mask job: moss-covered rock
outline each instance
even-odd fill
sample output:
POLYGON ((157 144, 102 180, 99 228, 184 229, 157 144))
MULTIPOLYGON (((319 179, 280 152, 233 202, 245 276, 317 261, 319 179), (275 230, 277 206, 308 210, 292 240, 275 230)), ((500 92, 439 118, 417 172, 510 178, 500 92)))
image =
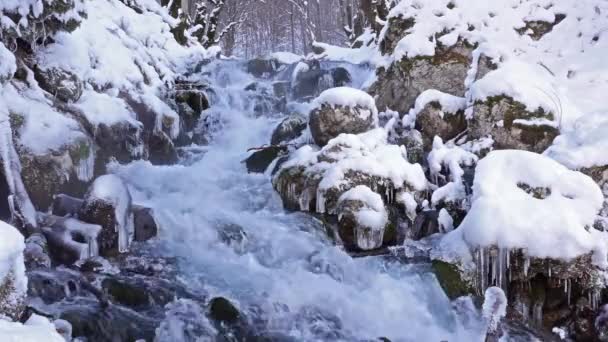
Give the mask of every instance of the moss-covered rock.
POLYGON ((417 98, 424 90, 435 89, 448 94, 463 97, 465 93, 465 82, 472 60, 473 47, 465 41, 461 40, 454 45, 449 47, 438 44, 434 56, 419 56, 412 58, 405 58, 400 61, 395 61, 388 69, 380 68, 377 74, 377 80, 370 88, 370 92, 376 96, 377 105, 379 110, 391 109, 406 114, 414 105, 417 98))
POLYGON ((329 104, 323 104, 310 113, 309 125, 312 136, 316 144, 320 146, 324 146, 332 139, 343 133, 350 134, 357 134, 366 132, 374 127, 374 115, 372 115, 372 109, 359 106, 353 108, 340 106, 333 106, 329 104), (366 116, 364 112, 368 112, 366 116))
POLYGON ((458 297, 468 295, 474 293, 475 291, 474 287, 465 280, 464 280, 458 267, 452 264, 438 260, 433 260, 431 264, 434 273, 439 283, 449 299, 454 299, 458 297))
POLYGON ((484 101, 479 101, 474 104, 472 118, 468 121, 469 136, 475 140, 487 136, 491 136, 495 143, 493 148, 500 149, 515 149, 526 150, 540 153, 550 146, 554 139, 559 134, 559 130, 554 124, 554 114, 541 108, 531 112, 522 104, 507 96, 497 96, 488 98, 484 101))

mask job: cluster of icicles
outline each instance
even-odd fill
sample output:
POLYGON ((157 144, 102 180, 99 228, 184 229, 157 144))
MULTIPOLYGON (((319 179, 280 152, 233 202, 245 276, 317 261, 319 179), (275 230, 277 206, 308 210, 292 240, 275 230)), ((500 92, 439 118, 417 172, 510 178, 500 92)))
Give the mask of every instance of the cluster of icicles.
MULTIPOLYGON (((512 250, 504 248, 479 248, 476 254, 476 264, 477 266, 475 279, 477 291, 482 294, 489 286, 499 286, 507 295, 510 281, 512 277, 511 256, 512 250)), ((594 310, 598 308, 600 297, 600 289, 592 288, 587 293, 589 302, 594 310)), ((566 279, 558 278, 559 284, 563 287, 569 306, 571 301, 572 279, 566 279)), ((531 260, 529 256, 524 253, 524 258, 522 268, 523 276, 527 278, 531 260)), ((534 316, 542 318, 542 306, 532 308, 534 316)), ((552 270, 549 264, 547 271, 548 278, 552 278, 552 270)))

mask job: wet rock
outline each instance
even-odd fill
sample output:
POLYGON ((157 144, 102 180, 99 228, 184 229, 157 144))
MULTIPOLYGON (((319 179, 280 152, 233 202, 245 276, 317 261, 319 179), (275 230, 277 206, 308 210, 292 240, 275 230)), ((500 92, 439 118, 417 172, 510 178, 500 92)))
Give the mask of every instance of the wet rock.
POLYGON ((239 310, 227 299, 223 297, 217 297, 210 300, 209 305, 209 315, 213 320, 224 323, 229 324, 234 324, 238 322, 241 316, 239 310))
POLYGON ((425 90, 433 89, 456 96, 465 97, 465 81, 471 63, 473 46, 462 40, 450 47, 440 45, 436 47, 435 55, 431 57, 404 58, 403 60, 394 62, 388 69, 381 68, 378 73, 377 81, 370 87, 370 92, 376 96, 378 110, 383 111, 389 108, 401 113, 407 113, 413 107, 418 96, 425 90))
POLYGON ((416 217, 413 224, 411 232, 409 232, 408 237, 414 240, 419 240, 434 234, 441 232, 440 227, 438 222, 438 218, 439 214, 437 210, 422 210, 416 217))
POLYGON ((256 77, 268 77, 274 74, 278 71, 280 64, 276 60, 270 59, 264 59, 258 58, 256 59, 248 60, 246 68, 248 72, 256 77))
POLYGON ((473 115, 468 124, 470 138, 477 139, 491 135, 495 143, 494 148, 499 149, 513 149, 526 150, 540 153, 547 149, 559 133, 558 128, 548 123, 542 123, 542 119, 552 123, 554 117, 553 113, 547 112, 540 108, 533 112, 528 111, 524 105, 507 96, 496 96, 475 104, 473 110, 473 115), (541 121, 535 123, 534 120, 541 121))
POLYGON ((218 227, 218 233, 220 241, 233 248, 234 248, 237 253, 241 253, 244 252, 247 242, 248 238, 246 233, 244 229, 240 226, 235 224, 229 224, 218 227))
POLYGON ((251 154, 245 161, 248 172, 253 173, 264 173, 273 161, 287 150, 286 147, 278 146, 269 146, 271 147, 266 147, 251 154))
POLYGON ((62 308, 60 318, 69 322, 73 328, 73 336, 84 338, 88 341, 135 341, 140 340, 153 341, 155 336, 155 330, 158 324, 157 320, 147 317, 136 312, 119 306, 113 305, 103 308, 94 301, 86 299, 79 299, 74 303, 68 304, 62 308))
POLYGON ((102 229, 97 239, 100 254, 103 256, 110 256, 118 253, 127 251, 132 238, 134 221, 132 209, 132 202, 130 194, 126 185, 121 179, 113 175, 106 175, 97 178, 85 196, 83 205, 78 214, 79 219, 89 223, 100 225, 102 229))
POLYGON ((135 159, 139 159, 145 157, 143 126, 132 122, 123 121, 110 125, 101 122, 96 128, 94 134, 95 142, 100 148, 97 159, 98 169, 96 174, 101 174, 105 173, 105 166, 112 158, 122 163, 126 163, 135 159))
POLYGON ((346 86, 350 84, 352 80, 352 78, 350 74, 346 69, 342 67, 337 67, 339 68, 332 69, 331 72, 334 87, 341 87, 346 86))
POLYGON ((132 284, 130 282, 111 277, 104 279, 101 283, 101 287, 109 296, 113 302, 129 307, 135 308, 150 305, 151 301, 148 295, 146 288, 132 284))
POLYGON ((134 241, 146 241, 156 236, 157 236, 159 228, 155 218, 153 209, 145 207, 138 205, 133 205, 132 207, 134 218, 134 241))
POLYGON ((449 113, 443 110, 441 106, 438 102, 431 102, 424 107, 422 111, 417 114, 415 128, 421 132, 424 144, 424 149, 427 153, 432 150, 433 140, 435 136, 439 136, 445 141, 451 140, 461 133, 465 131, 467 127, 467 122, 465 116, 464 111, 460 111, 456 113, 449 113))
POLYGON ((39 226, 42 227, 42 231, 48 242, 48 250, 52 259, 56 263, 70 265, 76 262, 98 254, 98 248, 97 239, 102 228, 99 225, 86 223, 70 217, 61 217, 39 213, 38 216, 39 226))
POLYGON ((271 145, 279 145, 283 143, 286 143, 300 136, 307 126, 306 120, 303 116, 299 115, 291 115, 284 119, 275 129, 272 134, 271 141, 271 145))
POLYGON ((153 132, 149 137, 148 143, 149 155, 149 160, 152 164, 157 165, 171 165, 177 163, 178 159, 177 151, 173 142, 170 137, 163 132, 153 132))
POLYGON ((334 106, 325 103, 313 110, 310 114, 309 125, 312 136, 315 142, 319 146, 324 146, 332 139, 343 133, 352 134, 357 134, 362 133, 374 128, 375 122, 372 113, 373 109, 356 106, 354 108, 341 106, 334 106))
POLYGON ((40 268, 47 268, 51 267, 51 260, 49 254, 48 248, 48 244, 47 240, 43 234, 38 233, 34 233, 27 238, 25 242, 26 246, 24 252, 24 259, 25 265, 28 270, 40 268))
POLYGON ((333 87, 334 82, 331 73, 325 70, 317 69, 313 69, 299 73, 297 76, 292 89, 292 94, 294 98, 303 100, 312 98, 318 95, 325 90, 333 87))
POLYGON ((54 196, 51 210, 52 214, 58 216, 62 217, 69 216, 77 216, 78 212, 80 209, 84 201, 82 199, 69 196, 65 194, 59 194, 54 196))
POLYGON ((75 102, 79 100, 83 92, 83 82, 74 74, 68 71, 57 68, 43 68, 37 65, 34 71, 34 76, 40 87, 57 98, 59 100, 65 102, 75 102))
POLYGON ((426 162, 424 144, 424 140, 422 134, 417 130, 408 130, 398 139, 397 144, 402 145, 406 148, 407 156, 408 161, 413 164, 417 163, 423 166, 426 162))

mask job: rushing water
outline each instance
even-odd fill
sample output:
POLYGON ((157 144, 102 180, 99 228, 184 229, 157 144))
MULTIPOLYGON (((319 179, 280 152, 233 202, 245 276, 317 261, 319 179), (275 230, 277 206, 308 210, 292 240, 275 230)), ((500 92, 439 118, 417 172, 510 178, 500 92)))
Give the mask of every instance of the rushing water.
POLYGON ((357 340, 374 339, 383 336, 395 341, 472 341, 480 339, 479 318, 467 300, 451 304, 424 265, 406 265, 376 257, 353 259, 329 241, 319 223, 308 214, 284 212, 279 196, 274 193, 268 175, 248 174, 242 161, 247 155, 247 148, 266 144, 281 115, 254 116, 251 93, 243 89, 255 79, 242 71, 237 62, 219 62, 208 67, 206 77, 215 91, 212 107, 205 115, 217 117, 221 127, 204 154, 197 160, 174 166, 153 166, 146 162, 136 162, 115 170, 130 183, 135 200, 154 208, 162 227, 160 236, 163 253, 178 256, 181 278, 191 287, 231 299, 245 312, 255 306, 261 329, 294 337, 297 341, 328 340, 357 340), (227 242, 226 234, 232 236, 232 242, 227 242))

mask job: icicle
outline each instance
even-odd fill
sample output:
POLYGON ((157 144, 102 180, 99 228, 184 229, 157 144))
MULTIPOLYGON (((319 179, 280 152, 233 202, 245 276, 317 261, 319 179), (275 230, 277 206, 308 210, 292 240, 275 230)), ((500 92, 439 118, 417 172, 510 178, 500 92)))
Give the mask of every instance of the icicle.
POLYGON ((539 302, 535 303, 532 309, 532 320, 534 325, 538 327, 542 326, 543 318, 543 304, 539 302))
POLYGON ((325 207, 325 202, 324 193, 322 190, 318 189, 317 191, 317 195, 316 208, 317 213, 325 213, 326 208, 325 207))
POLYGON ((528 271, 530 264, 530 258, 527 256, 525 256, 524 263, 524 276, 526 276, 528 275, 528 271))
POLYGON ((571 279, 568 279, 567 282, 567 295, 568 299, 567 301, 569 307, 571 303, 571 279))
POLYGON ((549 265, 548 270, 548 277, 551 278, 552 274, 552 270, 551 265, 549 265))

